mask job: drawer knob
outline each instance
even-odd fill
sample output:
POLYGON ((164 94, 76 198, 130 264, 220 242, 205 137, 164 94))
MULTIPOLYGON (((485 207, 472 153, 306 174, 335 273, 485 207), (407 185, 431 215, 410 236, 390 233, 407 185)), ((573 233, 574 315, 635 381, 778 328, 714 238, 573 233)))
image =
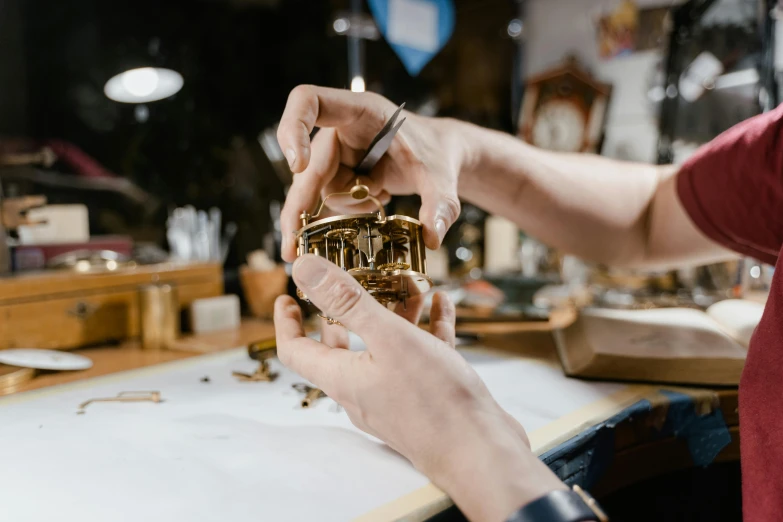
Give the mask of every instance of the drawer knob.
POLYGON ((73 308, 68 311, 68 314, 76 317, 80 319, 84 319, 88 317, 93 314, 96 308, 95 306, 89 303, 83 302, 78 302, 73 308))

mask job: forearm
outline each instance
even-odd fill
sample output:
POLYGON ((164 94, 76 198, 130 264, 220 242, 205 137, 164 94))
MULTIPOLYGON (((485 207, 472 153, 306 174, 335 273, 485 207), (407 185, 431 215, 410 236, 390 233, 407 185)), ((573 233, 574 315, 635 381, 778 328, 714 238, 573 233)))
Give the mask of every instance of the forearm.
POLYGON ((537 149, 509 135, 460 123, 466 151, 465 166, 460 175, 459 191, 461 199, 513 221, 528 234, 560 250, 590 261, 615 265, 637 265, 644 262, 648 246, 648 223, 651 205, 666 168, 618 161, 592 155, 555 153, 537 149))

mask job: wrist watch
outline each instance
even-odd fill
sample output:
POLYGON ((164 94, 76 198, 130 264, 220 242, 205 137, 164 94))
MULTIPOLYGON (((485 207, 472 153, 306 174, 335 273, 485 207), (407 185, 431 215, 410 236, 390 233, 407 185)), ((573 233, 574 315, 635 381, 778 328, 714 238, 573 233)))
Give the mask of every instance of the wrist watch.
POLYGON ((579 486, 574 485, 572 490, 559 490, 553 491, 537 499, 522 507, 505 522, 609 522, 608 518, 595 500, 579 486))

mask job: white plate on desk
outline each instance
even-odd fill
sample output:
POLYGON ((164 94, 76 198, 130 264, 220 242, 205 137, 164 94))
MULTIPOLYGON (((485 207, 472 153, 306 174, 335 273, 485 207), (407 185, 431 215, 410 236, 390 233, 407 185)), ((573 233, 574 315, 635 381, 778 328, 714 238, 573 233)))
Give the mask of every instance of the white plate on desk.
POLYGON ((0 350, 0 363, 12 366, 37 369, 42 370, 54 370, 65 371, 82 370, 90 368, 93 364, 92 360, 85 356, 53 350, 37 349, 8 349, 6 350, 0 350))

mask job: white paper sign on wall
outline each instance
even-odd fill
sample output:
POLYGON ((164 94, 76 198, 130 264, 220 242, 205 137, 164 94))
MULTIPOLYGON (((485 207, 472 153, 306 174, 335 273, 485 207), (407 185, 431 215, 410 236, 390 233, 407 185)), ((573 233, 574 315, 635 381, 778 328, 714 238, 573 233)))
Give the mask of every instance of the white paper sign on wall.
POLYGON ((423 68, 447 43, 453 32, 455 21, 454 7, 451 0, 368 0, 370 9, 382 34, 401 60, 409 74, 416 77, 423 68))

